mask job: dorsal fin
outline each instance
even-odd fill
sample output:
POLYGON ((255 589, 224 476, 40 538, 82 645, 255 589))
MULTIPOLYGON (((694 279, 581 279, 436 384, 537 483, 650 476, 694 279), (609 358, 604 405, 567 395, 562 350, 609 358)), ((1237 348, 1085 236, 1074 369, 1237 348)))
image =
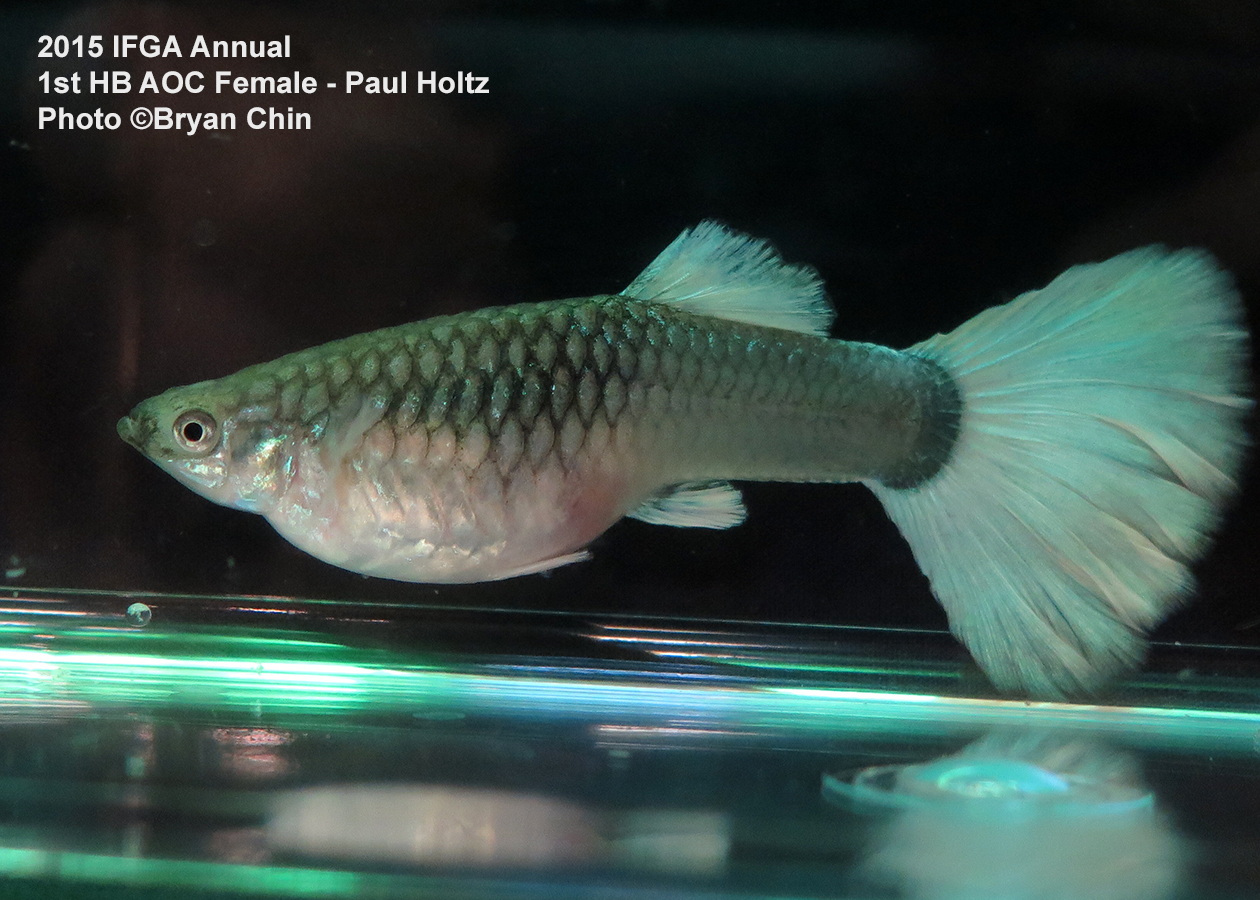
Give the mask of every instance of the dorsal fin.
POLYGON ((826 337, 834 315, 817 272, 810 266, 787 266, 768 243, 730 230, 718 222, 707 220, 681 233, 622 293, 629 297, 672 305, 693 313, 826 337))

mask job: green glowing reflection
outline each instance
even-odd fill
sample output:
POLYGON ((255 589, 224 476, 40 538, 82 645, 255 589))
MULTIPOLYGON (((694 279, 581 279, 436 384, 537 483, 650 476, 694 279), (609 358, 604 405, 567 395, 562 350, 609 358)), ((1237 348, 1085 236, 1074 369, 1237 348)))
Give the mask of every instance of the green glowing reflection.
POLYGON ((1026 724, 1031 714, 1047 725, 1082 727, 1139 740, 1145 735, 1160 742, 1210 740, 1250 750, 1260 727, 1260 714, 1225 710, 1112 706, 959 697, 835 686, 797 687, 774 683, 607 666, 559 667, 518 660, 444 667, 414 663, 401 656, 322 643, 222 636, 213 644, 150 640, 147 635, 126 631, 99 649, 54 650, 28 646, 0 648, 0 709, 30 708, 49 713, 106 707, 169 707, 279 714, 420 713, 445 712, 636 725, 683 718, 688 728, 757 730, 775 733, 893 735, 946 733, 982 726, 1026 724))
POLYGON ((62 882, 91 882, 99 884, 123 884, 132 889, 148 887, 191 888, 200 891, 226 891, 247 893, 256 896, 317 897, 352 896, 365 889, 370 889, 373 881, 384 882, 390 880, 383 876, 364 875, 341 871, 118 856, 32 849, 0 848, 0 872, 11 878, 55 879, 62 882))

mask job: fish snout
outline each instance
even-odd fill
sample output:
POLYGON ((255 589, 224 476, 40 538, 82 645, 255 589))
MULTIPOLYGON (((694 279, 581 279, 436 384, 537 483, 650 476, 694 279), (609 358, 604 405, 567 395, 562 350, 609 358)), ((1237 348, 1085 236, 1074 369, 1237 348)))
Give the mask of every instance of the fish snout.
POLYGON ((118 434, 124 441, 143 452, 147 443, 153 432, 153 424, 146 419, 140 419, 133 417, 134 413, 118 419, 117 428, 118 434))

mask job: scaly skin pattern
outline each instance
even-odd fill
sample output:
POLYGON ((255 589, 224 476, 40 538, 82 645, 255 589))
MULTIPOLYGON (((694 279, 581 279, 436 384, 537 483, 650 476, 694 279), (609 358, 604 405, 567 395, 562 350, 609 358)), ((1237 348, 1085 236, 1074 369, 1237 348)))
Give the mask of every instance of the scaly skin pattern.
MULTIPOLYGON (((213 381, 176 389, 142 403, 119 427, 124 437, 189 486, 217 502, 261 513, 291 542, 325 561, 366 574, 403 580, 437 582, 485 580, 537 571, 565 561, 614 522, 672 484, 719 479, 814 481, 915 481, 942 374, 929 362, 875 345, 849 343, 686 313, 666 305, 612 295, 485 310, 417 322, 336 341, 213 381), (221 432, 214 450, 192 461, 171 437, 172 422, 191 408, 214 416, 221 432)), ((944 460, 928 461, 928 473, 944 460)))

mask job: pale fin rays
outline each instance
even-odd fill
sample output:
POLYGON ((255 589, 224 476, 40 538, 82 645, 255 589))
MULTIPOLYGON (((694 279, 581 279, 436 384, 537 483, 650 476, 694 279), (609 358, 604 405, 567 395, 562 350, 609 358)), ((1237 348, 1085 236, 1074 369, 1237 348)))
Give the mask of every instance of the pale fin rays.
POLYGON ((672 305, 687 312, 757 325, 825 336, 835 316, 817 272, 812 267, 786 265, 768 243, 733 231, 714 221, 705 221, 681 233, 623 292, 625 296, 672 305))
POLYGON ((1238 298, 1229 279, 1205 253, 1148 248, 1068 270, 1050 285, 980 314, 953 332, 910 348, 941 363, 956 379, 963 397, 962 427, 950 461, 934 479, 910 491, 871 485, 910 544, 959 637, 998 686, 1047 696, 1091 687, 1142 659, 1146 636, 1193 587, 1188 565, 1205 549, 1207 537, 1233 491, 1246 444, 1248 342, 1238 298))
POLYGON ((747 516, 740 492, 726 482, 705 482, 674 486, 664 493, 649 499, 627 516, 652 524, 679 527, 700 527, 714 529, 728 529, 741 524, 747 516))

